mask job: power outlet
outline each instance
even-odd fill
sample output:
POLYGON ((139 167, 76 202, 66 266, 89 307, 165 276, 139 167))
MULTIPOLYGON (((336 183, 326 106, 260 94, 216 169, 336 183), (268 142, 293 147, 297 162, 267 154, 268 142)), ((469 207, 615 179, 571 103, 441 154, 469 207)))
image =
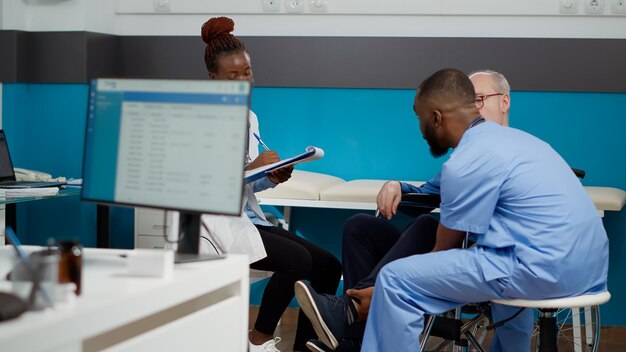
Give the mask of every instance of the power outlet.
POLYGON ((598 15, 604 13, 604 4, 605 0, 583 0, 584 2, 584 10, 586 14, 594 14, 598 15))
POLYGON ((626 0, 612 0, 611 8, 611 12, 614 14, 626 14, 626 0))
POLYGON ((171 10, 171 1, 169 0, 154 0, 153 3, 153 7, 156 12, 170 12, 171 10))
POLYGON ((578 12, 578 6, 579 0, 560 0, 559 5, 559 13, 562 14, 577 14, 578 12))
POLYGON ((305 4, 304 1, 306 0, 286 0, 285 5, 286 12, 291 13, 303 13, 305 4))
POLYGON ((280 0, 262 0, 262 8, 264 12, 269 12, 273 13, 280 12, 280 0))
POLYGON ((310 0, 310 11, 313 13, 324 13, 328 12, 327 5, 327 0, 310 0))

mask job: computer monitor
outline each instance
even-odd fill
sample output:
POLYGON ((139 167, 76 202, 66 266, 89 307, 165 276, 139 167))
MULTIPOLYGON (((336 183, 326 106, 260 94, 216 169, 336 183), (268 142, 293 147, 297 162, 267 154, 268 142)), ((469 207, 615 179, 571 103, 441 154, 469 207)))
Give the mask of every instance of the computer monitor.
POLYGON ((250 83, 244 81, 120 79, 94 79, 90 86, 84 154, 82 200, 107 204, 158 208, 180 211, 178 253, 180 258, 187 254, 197 259, 200 235, 200 215, 206 213, 232 215, 241 215, 242 205, 244 161, 247 141, 250 83))

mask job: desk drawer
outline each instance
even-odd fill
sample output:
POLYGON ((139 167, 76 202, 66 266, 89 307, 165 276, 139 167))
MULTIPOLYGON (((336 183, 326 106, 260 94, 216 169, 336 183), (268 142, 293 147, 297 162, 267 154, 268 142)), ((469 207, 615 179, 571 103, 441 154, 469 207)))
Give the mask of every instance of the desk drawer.
MULTIPOLYGON (((159 313, 150 325, 142 326, 138 323, 128 325, 123 333, 116 331, 111 332, 92 338, 85 343, 85 351, 92 351, 104 349, 113 352, 158 351, 184 351, 188 352, 221 351, 247 351, 247 315, 242 313, 242 307, 246 307, 247 314, 247 303, 239 296, 232 296, 204 308, 189 310, 190 314, 178 316, 183 309, 179 308, 177 312, 172 308, 167 312, 159 313), (159 322, 162 324, 157 327, 155 322, 159 322)), ((218 297, 212 297, 213 301, 218 297)))
POLYGON ((166 243, 165 239, 161 236, 154 236, 140 235, 136 236, 135 248, 148 248, 152 249, 156 248, 161 249, 165 247, 166 243))
POLYGON ((164 224, 164 211, 162 210, 143 208, 135 208, 135 221, 134 225, 135 243, 135 248, 162 248, 165 246, 166 242, 164 238, 164 233, 170 233, 172 224, 172 213, 168 213, 167 218, 164 224))
POLYGON ((149 209, 141 209, 137 208, 135 212, 135 233, 138 235, 143 235, 162 236, 164 231, 168 232, 172 224, 172 215, 168 214, 164 224, 164 211, 149 209))

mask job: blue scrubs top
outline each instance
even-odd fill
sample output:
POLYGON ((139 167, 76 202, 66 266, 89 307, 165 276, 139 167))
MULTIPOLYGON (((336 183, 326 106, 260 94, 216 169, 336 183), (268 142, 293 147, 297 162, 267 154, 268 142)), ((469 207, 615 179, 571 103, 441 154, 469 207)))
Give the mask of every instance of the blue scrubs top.
POLYGON ((544 297, 552 292, 559 292, 559 296, 584 292, 605 291, 608 267, 608 240, 597 210, 581 184, 568 165, 548 144, 525 132, 488 121, 466 131, 450 157, 443 165, 440 177, 441 199, 441 223, 448 228, 472 233, 483 256, 479 262, 486 281, 506 277, 512 278, 512 292, 528 294, 527 298, 544 297), (525 287, 526 283, 532 283, 533 288, 525 287))
POLYGON ((523 290, 529 299, 535 296, 544 297, 552 292, 559 292, 559 296, 578 293, 582 287, 587 292, 605 291, 608 266, 608 240, 596 208, 567 163, 546 143, 522 131, 487 121, 466 131, 458 145, 443 166, 440 174, 428 183, 426 193, 441 188, 441 223, 448 228, 472 233, 479 250, 483 255, 480 266, 486 281, 510 276, 516 283, 512 289, 519 295, 523 290), (524 282, 533 282, 533 288, 524 287, 524 282))

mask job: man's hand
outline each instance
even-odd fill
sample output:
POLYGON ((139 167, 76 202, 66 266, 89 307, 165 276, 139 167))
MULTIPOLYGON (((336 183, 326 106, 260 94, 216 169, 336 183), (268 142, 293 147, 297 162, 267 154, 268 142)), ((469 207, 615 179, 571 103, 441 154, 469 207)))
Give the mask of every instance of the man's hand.
POLYGON ((250 163, 246 165, 245 170, 250 170, 264 166, 270 164, 280 161, 278 154, 274 151, 264 151, 250 163))
POLYGON ((361 289, 349 289, 346 291, 346 295, 357 300, 359 303, 354 302, 357 309, 359 321, 366 321, 370 308, 374 287, 373 287, 369 287, 361 289))
POLYGON ((268 175, 270 181, 276 184, 282 183, 288 180, 291 176, 294 168, 293 165, 287 167, 281 168, 272 172, 268 175))
POLYGON ((401 188, 399 181, 387 181, 383 186, 379 192, 377 196, 377 207, 381 214, 390 220, 397 213, 397 209, 402 197, 401 188))

